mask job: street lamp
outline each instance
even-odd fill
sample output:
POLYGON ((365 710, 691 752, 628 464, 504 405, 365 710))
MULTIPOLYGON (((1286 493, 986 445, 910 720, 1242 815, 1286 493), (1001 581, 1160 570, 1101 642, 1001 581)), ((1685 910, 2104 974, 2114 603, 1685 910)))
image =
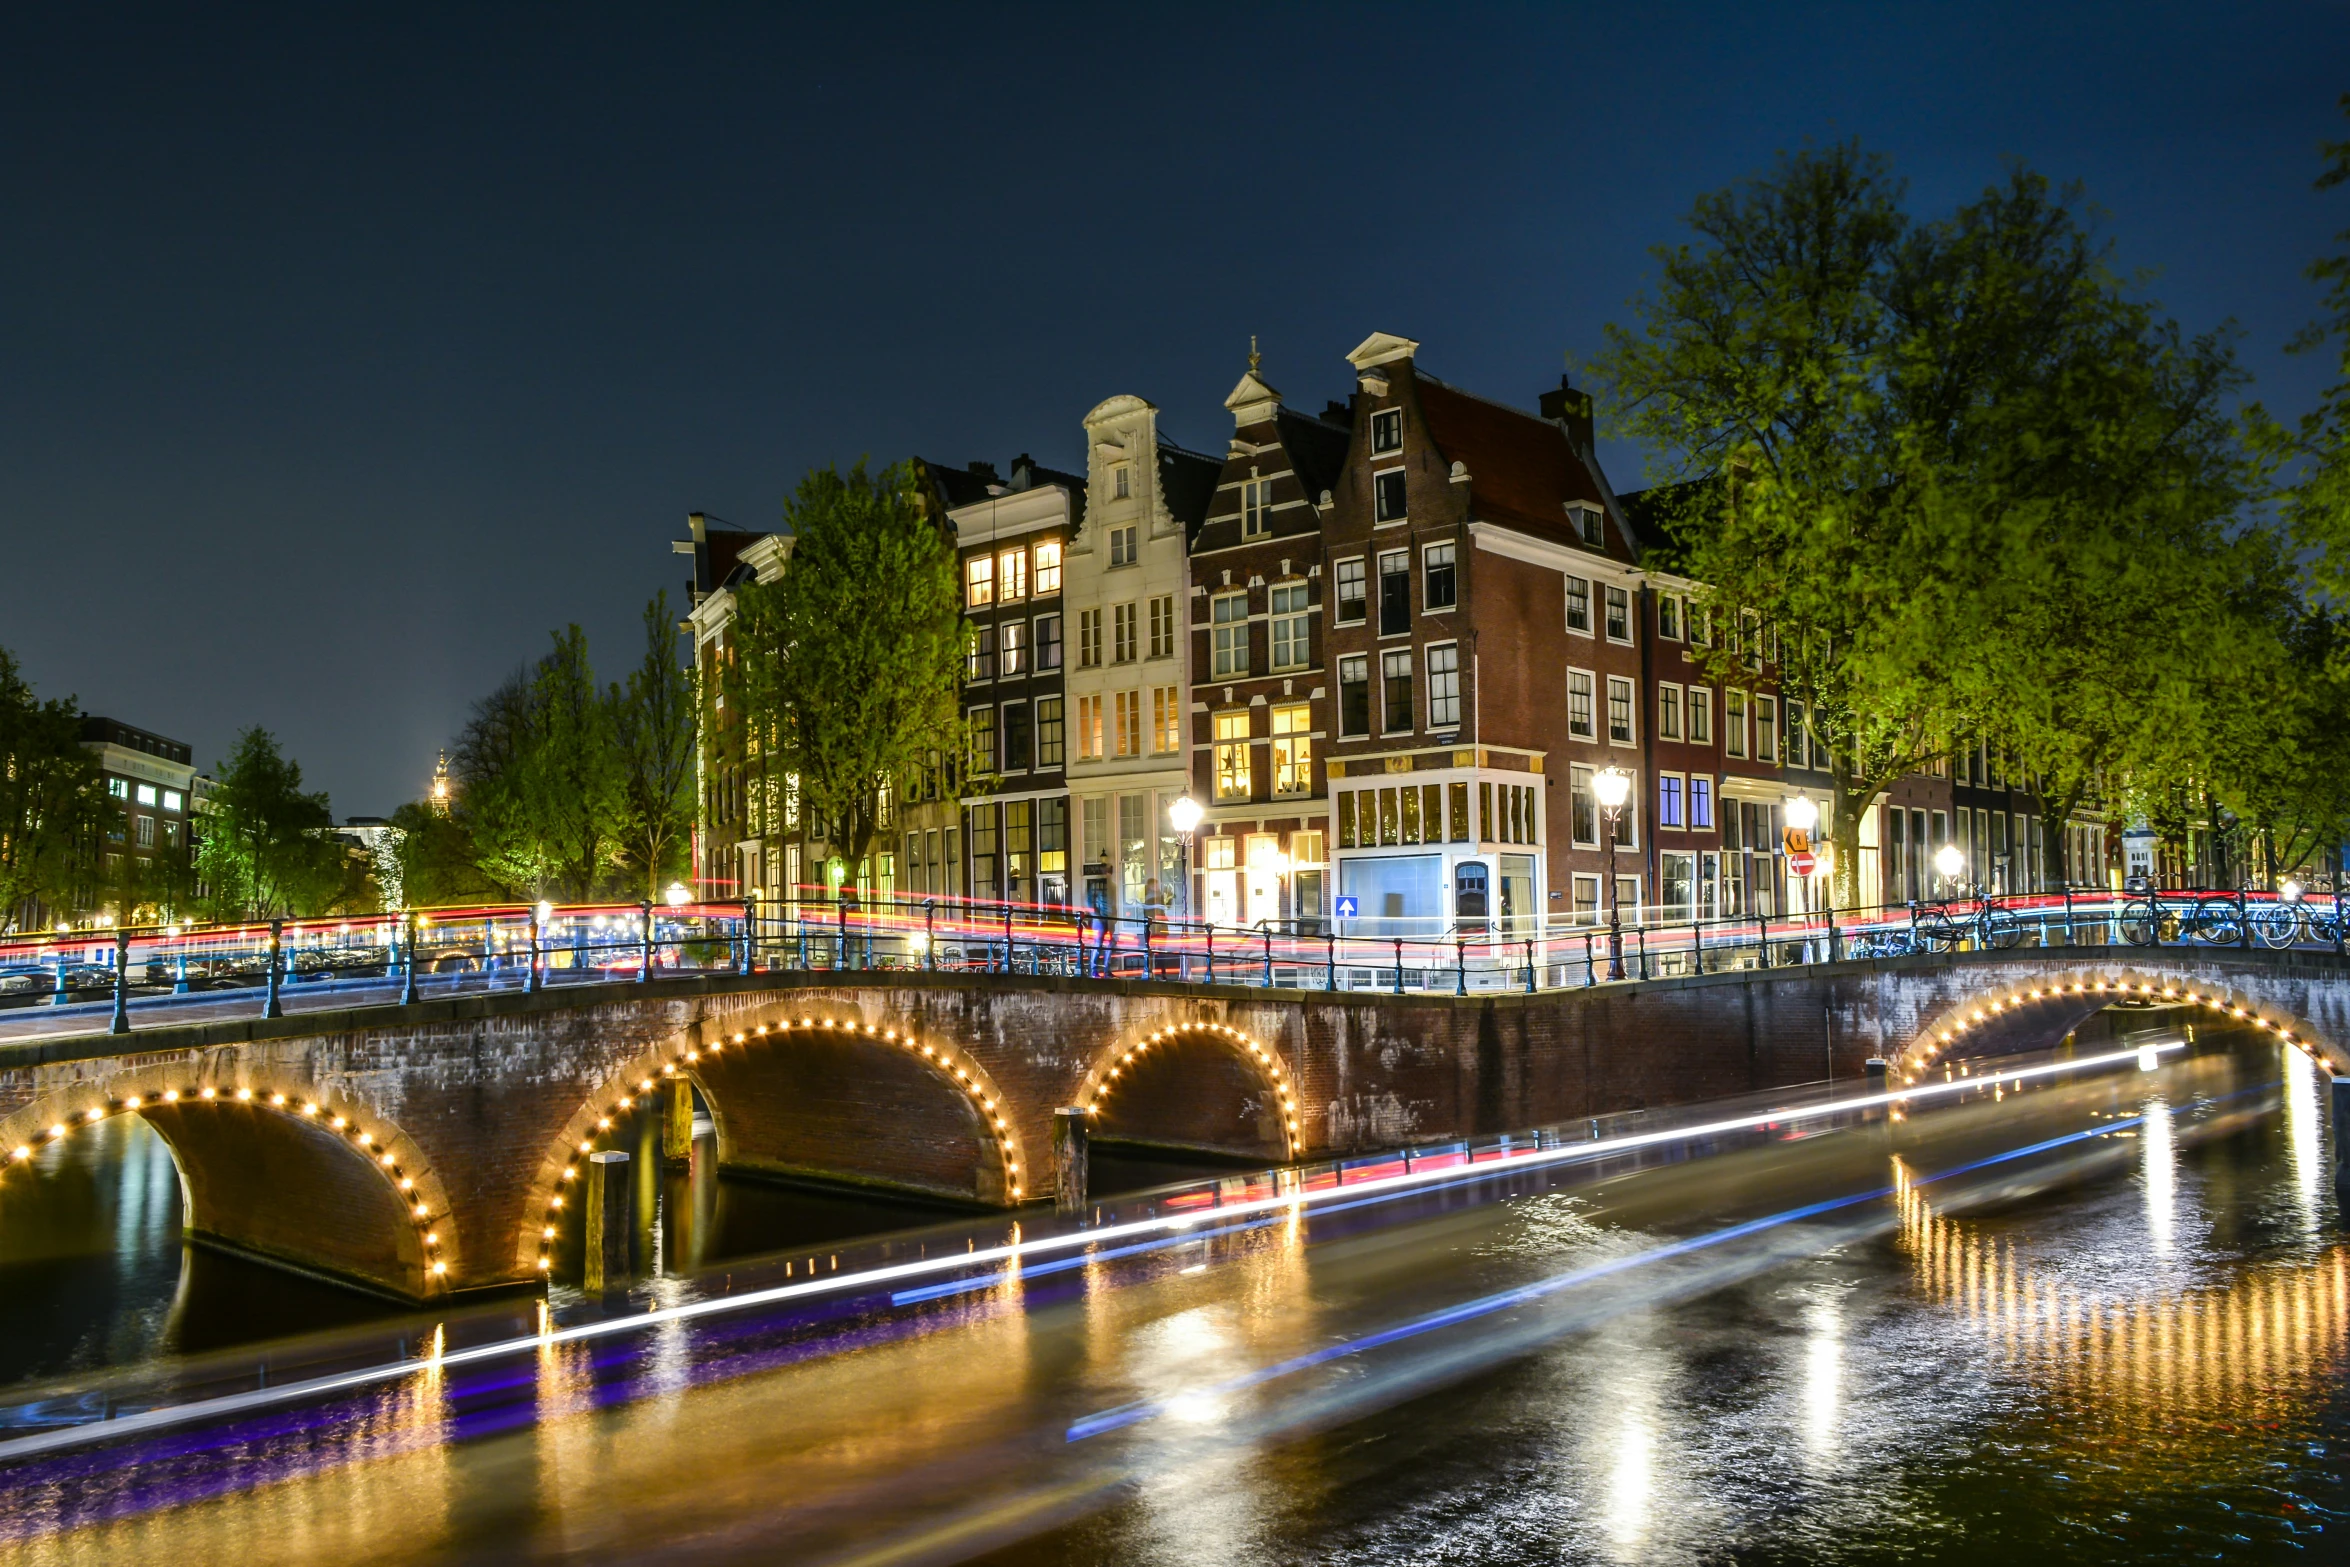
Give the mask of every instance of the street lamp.
POLYGON ((1186 792, 1168 806, 1169 822, 1177 837, 1180 849, 1180 900, 1177 911, 1178 917, 1188 917, 1190 878, 1190 858, 1194 835, 1204 816, 1204 808, 1186 792))
MULTIPOLYGON (((1799 794, 1785 799, 1782 812, 1783 822, 1788 829, 1803 835, 1809 853, 1812 836, 1818 824, 1819 814, 1817 804, 1804 795, 1799 794)), ((1807 916, 1812 912, 1811 879, 1812 871, 1803 872, 1804 912, 1807 916)))
POLYGON ((1964 853, 1954 844, 1947 843, 1936 852, 1934 863, 1947 897, 1950 886, 1957 878, 1965 863, 1964 853))
POLYGON ((1620 905, 1615 867, 1619 816, 1629 797, 1631 778, 1622 768, 1612 765, 1593 776, 1592 791, 1605 819, 1608 850, 1609 980, 1625 979, 1622 957, 1620 905))
POLYGON ((682 907, 689 901, 690 895, 688 890, 681 882, 673 881, 664 891, 664 901, 667 906, 673 909, 682 907))

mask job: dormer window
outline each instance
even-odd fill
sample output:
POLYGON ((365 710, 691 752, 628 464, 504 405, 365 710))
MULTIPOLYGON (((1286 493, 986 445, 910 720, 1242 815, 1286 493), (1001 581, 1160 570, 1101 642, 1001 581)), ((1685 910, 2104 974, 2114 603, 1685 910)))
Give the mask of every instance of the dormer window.
POLYGON ((1594 548, 1604 548, 1604 535, 1602 514, 1598 509, 1585 506, 1570 506, 1569 513, 1571 522, 1584 543, 1594 548))
POLYGON ((1269 521, 1271 481, 1251 479, 1242 485, 1243 523, 1243 537, 1258 537, 1269 531, 1269 521))
POLYGON ((1402 417, 1400 408, 1375 411, 1371 423, 1371 451, 1375 455, 1400 451, 1402 447, 1402 417))
POLYGON ((1130 468, 1124 464, 1119 464, 1112 467, 1113 496, 1117 499, 1128 499, 1131 494, 1130 468))

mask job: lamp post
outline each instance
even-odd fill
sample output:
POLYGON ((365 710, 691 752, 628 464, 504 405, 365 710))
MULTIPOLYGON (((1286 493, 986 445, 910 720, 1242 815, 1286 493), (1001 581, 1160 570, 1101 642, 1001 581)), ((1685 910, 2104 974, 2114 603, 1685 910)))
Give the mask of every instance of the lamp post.
POLYGON ((1186 792, 1168 806, 1168 820, 1176 835, 1180 851, 1180 896, 1179 915, 1188 916, 1191 868, 1190 859, 1195 834, 1204 816, 1204 808, 1186 792))
POLYGON ((1942 887, 1943 896, 1949 896, 1950 885, 1955 881, 1965 863, 1964 854, 1955 844, 1946 843, 1936 853, 1934 862, 1942 887))
POLYGON ((1622 980, 1625 976, 1622 958, 1620 903, 1615 867, 1620 814, 1629 797, 1631 778, 1621 767, 1612 765, 1593 776, 1591 787, 1605 819, 1608 850, 1609 980, 1622 980))
MULTIPOLYGON (((1811 852, 1812 837, 1818 825, 1819 815, 1817 804, 1799 793, 1784 800, 1782 816, 1785 826, 1804 840, 1806 855, 1811 852)), ((1806 869, 1802 874, 1804 898, 1804 911, 1807 916, 1812 913, 1811 869, 1806 869)))

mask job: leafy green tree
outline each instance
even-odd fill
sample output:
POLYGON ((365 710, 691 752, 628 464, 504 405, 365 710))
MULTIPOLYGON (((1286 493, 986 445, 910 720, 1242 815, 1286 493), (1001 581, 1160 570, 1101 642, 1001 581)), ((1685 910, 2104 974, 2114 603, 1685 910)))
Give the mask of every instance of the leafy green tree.
POLYGON ((611 708, 597 686, 583 631, 575 623, 554 636, 554 646, 538 665, 534 685, 535 743, 528 762, 532 814, 557 891, 576 900, 591 897, 622 854, 622 779, 611 708))
POLYGON ((527 889, 495 881, 481 868, 479 845, 459 811, 442 812, 419 800, 398 807, 390 820, 400 834, 397 851, 404 901, 409 907, 426 908, 465 903, 514 901, 527 889))
POLYGON ((871 854, 892 781, 915 776, 936 756, 957 754, 962 744, 957 696, 962 656, 959 588, 953 549, 924 504, 911 465, 895 465, 870 475, 862 461, 845 476, 832 468, 807 474, 784 511, 794 544, 780 579, 737 587, 732 655, 722 677, 723 698, 739 714, 719 741, 771 784, 779 777, 795 779, 801 810, 852 868, 871 854))
MULTIPOLYGON (((536 681, 528 668, 517 671, 476 704, 450 756, 457 785, 450 819, 469 845, 472 862, 484 880, 512 898, 552 886, 552 865, 537 825, 535 754, 539 735, 536 681)), ((410 894, 417 903, 428 901, 420 891, 410 894)), ((445 834, 434 845, 449 846, 445 834)))
POLYGON ((0 929, 13 929, 42 910, 54 911, 78 905, 93 871, 92 846, 102 831, 108 808, 95 758, 81 746, 78 706, 71 698, 40 700, 23 678, 14 655, 0 647, 0 929))
POLYGON ((646 605, 643 617, 645 644, 642 661, 623 686, 615 685, 607 691, 619 774, 620 835, 627 859, 641 879, 643 897, 658 900, 666 879, 684 870, 691 829, 697 720, 692 678, 679 656, 679 626, 665 589, 646 605))
MULTIPOLYGON (((2332 353, 2337 377, 2322 393, 2316 406, 2290 427, 2267 425, 2264 432, 2280 459, 2296 465, 2296 479, 2284 494, 2285 514, 2308 553, 2307 562, 2315 589, 2334 605, 2350 604, 2350 228, 2335 235, 2343 249, 2310 265, 2307 276, 2322 286, 2324 314, 2289 345, 2295 351, 2332 353)), ((2350 186, 2350 139, 2320 144, 2324 167, 2315 184, 2320 191, 2350 186)), ((2350 93, 2339 100, 2346 115, 2350 115, 2350 93)))
MULTIPOLYGON (((2187 341, 2129 293, 2079 215, 2077 197, 2022 169, 1942 221, 1913 224, 1888 163, 1849 142, 1784 156, 1770 173, 1700 199, 1689 219, 1699 242, 1659 251, 1660 279, 1596 361, 1613 424, 1646 447, 1668 487, 1659 503, 1679 569, 1707 584, 1716 635, 1706 662, 1727 683, 1754 678, 1770 648, 1782 691, 1803 703, 1828 746, 1834 819, 1848 832, 1892 782, 1979 736, 2000 740, 2077 792, 2149 737, 2152 718, 2192 682, 2193 669, 2172 668, 2174 592, 2197 585, 2251 479, 2222 406, 2240 380, 2223 340, 2187 341)), ((1858 856, 1835 857, 1838 902, 1857 900, 1858 856)))
POLYGON ((223 765, 199 839, 197 866, 217 918, 244 919, 329 912, 349 898, 344 845, 332 836, 333 818, 326 793, 304 791, 300 764, 281 754, 274 736, 257 726, 245 730, 223 765))

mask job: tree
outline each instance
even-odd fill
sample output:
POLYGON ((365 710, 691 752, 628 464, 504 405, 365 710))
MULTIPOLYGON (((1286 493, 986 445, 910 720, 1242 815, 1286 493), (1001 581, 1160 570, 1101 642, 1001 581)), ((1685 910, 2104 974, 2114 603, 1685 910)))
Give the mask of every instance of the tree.
POLYGON ((583 630, 575 623, 553 637, 554 646, 537 666, 533 695, 537 728, 527 770, 532 814, 555 888, 571 899, 592 897, 605 872, 617 863, 621 850, 622 777, 614 741, 612 710, 598 689, 583 630))
POLYGON ((425 908, 463 903, 509 901, 517 897, 523 889, 494 880, 481 868, 479 847, 465 820, 455 811, 445 813, 420 800, 397 807, 390 821, 399 834, 397 851, 403 902, 410 907, 425 908))
POLYGON ((806 475, 784 511, 793 546, 781 578, 737 587, 732 656, 722 675, 722 693, 740 716, 721 743, 762 778, 770 795, 796 788, 801 811, 853 868, 871 853, 893 781, 915 776, 938 755, 954 755, 962 745, 957 692, 963 654, 959 589, 953 549, 923 503, 912 466, 900 464, 870 475, 862 461, 846 475, 829 468, 806 475))
MULTIPOLYGON (((535 682, 529 669, 518 670, 475 705, 453 748, 452 760, 457 789, 450 816, 470 847, 470 859, 482 877, 509 897, 535 892, 551 880, 551 866, 537 829, 533 764, 538 732, 535 682)), ((431 843, 445 850, 449 843, 445 834, 431 843)), ((421 883, 412 897, 426 902, 421 883)))
POLYGON ((334 822, 326 793, 303 791, 300 765, 281 754, 273 735, 257 726, 245 730, 223 765, 198 845, 198 866, 217 918, 244 919, 319 913, 335 907, 348 896, 344 846, 330 834, 334 822))
POLYGON ((74 906, 92 871, 92 847, 102 831, 107 808, 96 759, 80 745, 78 706, 71 698, 41 701, 22 677, 15 656, 0 647, 0 929, 14 929, 37 905, 53 909, 74 906))
POLYGON ((611 686, 608 696, 618 763, 621 830, 626 856, 640 874, 645 898, 658 899, 665 877, 682 870, 692 822, 696 715, 691 677, 678 655, 679 628, 665 589, 644 607, 644 658, 623 687, 611 686))
MULTIPOLYGON (((1769 174, 1699 199, 1690 220, 1701 242, 1658 251, 1660 282, 1634 305, 1638 330, 1612 326, 1597 366, 1615 427, 1646 446, 1668 487, 1659 503, 1677 567, 1706 584, 1716 635, 1705 661, 1722 681, 1750 680, 1771 648, 1781 689, 1810 713, 1829 754, 1833 820, 1848 833, 1891 782, 1980 737, 2000 741, 2080 788, 2146 736, 2197 641, 2169 634, 2250 480, 2221 405, 2240 380, 2223 340, 2186 341, 2125 289, 2067 193, 2022 168, 1941 222, 1913 224, 1888 163, 1849 142, 1784 156, 1769 174)), ((1835 857, 1838 901, 1857 902, 1858 856, 1835 857)))
MULTIPOLYGON (((2286 517, 2309 552, 2308 562, 2314 589, 2336 606, 2350 602, 2350 228, 2335 235, 2345 250, 2312 263, 2307 275, 2323 287, 2324 317, 2301 332, 2290 346, 2294 352, 2332 352, 2338 378, 2322 392, 2317 406, 2290 428, 2270 424, 2263 429, 2279 459, 2297 464, 2298 476, 2284 496, 2286 517)), ((2350 186, 2350 139, 2320 144, 2324 166, 2315 184, 2320 191, 2350 186)), ((2339 106, 2350 116, 2350 94, 2343 95, 2339 106)))

